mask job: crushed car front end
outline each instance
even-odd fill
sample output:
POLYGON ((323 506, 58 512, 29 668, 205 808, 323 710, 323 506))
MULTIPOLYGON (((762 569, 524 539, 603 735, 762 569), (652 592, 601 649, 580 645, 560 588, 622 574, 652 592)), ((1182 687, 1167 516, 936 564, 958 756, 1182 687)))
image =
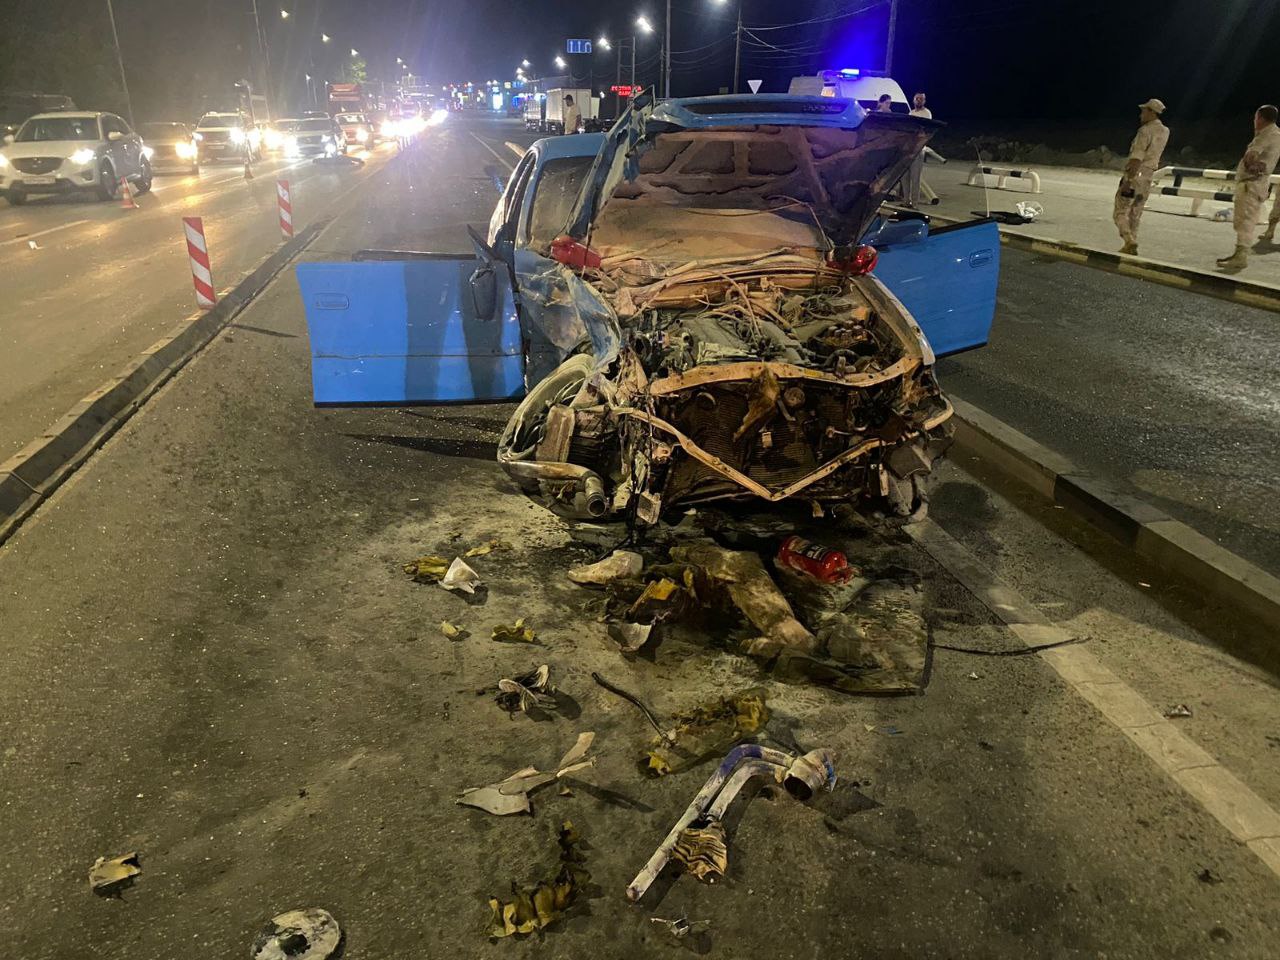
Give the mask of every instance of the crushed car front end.
POLYGON ((674 507, 707 501, 799 498, 824 503, 874 501, 900 516, 919 511, 931 463, 949 446, 951 408, 936 383, 929 344, 903 305, 874 276, 875 251, 857 245, 888 191, 925 143, 934 125, 911 118, 866 116, 855 103, 783 96, 750 101, 730 97, 671 102, 635 113, 612 130, 579 200, 573 219, 549 251, 553 264, 529 286, 525 304, 550 339, 574 355, 527 396, 507 427, 498 456, 510 475, 560 513, 597 518, 621 514, 649 524, 674 507))

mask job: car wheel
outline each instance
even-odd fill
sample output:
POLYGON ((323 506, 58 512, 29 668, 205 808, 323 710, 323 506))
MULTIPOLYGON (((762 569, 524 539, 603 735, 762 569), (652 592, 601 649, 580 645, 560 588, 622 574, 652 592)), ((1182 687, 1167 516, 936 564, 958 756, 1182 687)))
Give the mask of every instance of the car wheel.
POLYGON ((20 187, 14 187, 6 192, 5 196, 9 204, 15 206, 21 206, 27 202, 27 194, 24 188, 20 187))
POLYGON ((150 191, 152 186, 153 178, 153 172, 149 161, 143 159, 139 176, 135 184, 137 193, 141 195, 150 191))
POLYGON ((98 171, 98 182, 95 189, 98 198, 105 201, 116 199, 118 192, 118 185, 113 168, 110 163, 104 160, 100 163, 98 171))

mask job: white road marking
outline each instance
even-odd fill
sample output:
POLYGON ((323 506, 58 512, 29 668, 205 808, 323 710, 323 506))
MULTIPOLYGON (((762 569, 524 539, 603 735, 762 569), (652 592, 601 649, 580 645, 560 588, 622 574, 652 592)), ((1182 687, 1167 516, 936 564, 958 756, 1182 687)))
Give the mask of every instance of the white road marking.
POLYGON ((520 146, 520 145, 510 141, 506 141, 504 145, 514 152, 517 158, 522 158, 529 148, 520 146))
MULTIPOLYGON (((1280 877, 1280 813, 1194 742, 1079 643, 1040 651, 1037 655, 1057 672, 1060 678, 1148 756, 1168 777, 1280 877)), ((987 606, 1030 648, 1072 640, 1072 635, 1047 621, 1038 609, 980 563, 962 546, 932 520, 906 528, 911 537, 987 606), (1013 598, 1013 604, 991 603, 990 598, 999 595, 1013 598), (1019 622, 1022 615, 1034 616, 1039 622, 1019 622)))
POLYGON ((15 244, 38 238, 60 230, 66 229, 92 222, 86 219, 82 219, 49 228, 35 233, 27 234, 3 241, 0 241, 0 246, 5 246, 11 244, 15 244))
POLYGON ((495 157, 501 163, 510 169, 514 169, 514 165, 500 154, 490 145, 476 134, 472 131, 471 136, 495 157))

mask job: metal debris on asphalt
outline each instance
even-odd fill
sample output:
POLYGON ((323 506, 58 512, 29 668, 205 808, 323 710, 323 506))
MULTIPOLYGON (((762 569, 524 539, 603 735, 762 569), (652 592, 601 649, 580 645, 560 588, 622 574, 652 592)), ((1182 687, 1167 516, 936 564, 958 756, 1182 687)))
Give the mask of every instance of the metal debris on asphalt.
POLYGON ((799 756, 754 744, 739 744, 725 756, 627 889, 626 896, 632 903, 642 898, 668 862, 675 856, 693 873, 712 879, 722 876, 727 862, 727 841, 722 855, 716 841, 723 839, 723 821, 733 802, 747 782, 759 776, 769 776, 797 800, 806 801, 819 791, 833 789, 836 782, 833 753, 824 749, 799 756))
POLYGON ((93 892, 102 895, 116 895, 132 884, 134 878, 142 872, 137 852, 131 852, 111 858, 98 857, 89 871, 89 884, 93 892))
POLYGON ((512 678, 503 678, 498 681, 496 703, 510 714, 521 712, 527 713, 536 708, 554 709, 556 702, 552 695, 556 690, 550 683, 550 666, 544 663, 531 672, 512 678))
POLYGON ((1181 718, 1189 718, 1193 716, 1191 708, 1185 704, 1178 704, 1168 708, 1164 711, 1163 716, 1170 719, 1181 718))
POLYGON ((544 928, 561 917, 578 898, 590 876, 584 864, 585 858, 578 847, 582 840, 570 821, 565 821, 560 828, 557 841, 559 849, 559 870, 552 879, 539 881, 533 888, 522 889, 514 880, 511 885, 511 898, 505 901, 497 897, 490 897, 488 902, 491 912, 489 936, 493 938, 503 938, 515 935, 526 935, 544 928))
POLYGON ((594 765, 595 759, 587 757, 594 738, 594 732, 584 732, 579 735, 574 745, 562 758, 554 771, 544 772, 534 767, 523 768, 502 781, 483 787, 466 789, 455 802, 462 805, 472 806, 498 816, 531 812, 530 793, 569 774, 594 765))
POLYGON ((441 622, 440 626, 441 632, 446 638, 456 641, 465 639, 470 634, 467 630, 446 620, 441 622))
POLYGON ((513 625, 500 625, 493 627, 491 637, 495 641, 507 643, 534 643, 536 635, 534 629, 526 625, 525 617, 517 619, 513 625))
POLYGON ((258 934, 253 943, 251 957, 255 960, 325 960, 334 954, 342 940, 342 931, 336 919, 327 911, 317 908, 290 911, 273 917, 258 934))
POLYGON ((440 581, 440 585, 444 588, 451 591, 462 591, 473 595, 478 587, 482 585, 481 579, 476 571, 467 564, 461 557, 457 557, 452 562, 440 581))
POLYGON ((618 579, 638 577, 643 569, 644 561, 640 554, 623 550, 615 550, 610 555, 595 563, 570 568, 567 575, 572 582, 582 585, 603 585, 618 579))
POLYGON ((754 688, 704 703, 674 717, 670 730, 664 734, 659 727, 659 734, 645 755, 646 771, 655 777, 690 768, 713 754, 719 755, 734 744, 757 733, 768 721, 770 717, 763 688, 754 688))
POLYGON ((670 919, 655 917, 650 917, 650 922, 664 927, 672 937, 678 940, 684 938, 699 929, 710 926, 711 920, 703 920, 691 921, 685 917, 670 919))
POLYGON ((450 568, 450 561, 445 557, 434 555, 427 555, 402 565, 403 571, 417 582, 430 583, 437 583, 443 578, 450 568))

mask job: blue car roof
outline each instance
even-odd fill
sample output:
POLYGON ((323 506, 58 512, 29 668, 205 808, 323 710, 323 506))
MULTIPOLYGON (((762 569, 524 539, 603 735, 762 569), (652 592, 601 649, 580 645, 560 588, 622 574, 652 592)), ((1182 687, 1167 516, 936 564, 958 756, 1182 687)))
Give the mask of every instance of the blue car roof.
POLYGON ((855 128, 861 125, 867 113, 856 101, 829 97, 782 94, 756 94, 747 96, 711 96, 673 99, 657 102, 649 119, 650 123, 669 123, 689 129, 700 129, 758 124, 855 128))

